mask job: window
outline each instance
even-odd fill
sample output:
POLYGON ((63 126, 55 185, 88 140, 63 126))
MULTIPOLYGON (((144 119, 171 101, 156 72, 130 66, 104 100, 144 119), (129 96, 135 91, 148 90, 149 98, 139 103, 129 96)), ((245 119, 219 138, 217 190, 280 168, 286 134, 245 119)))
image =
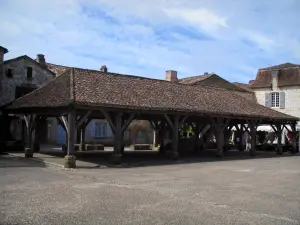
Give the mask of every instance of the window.
POLYGON ((27 79, 32 79, 32 67, 27 67, 27 79))
POLYGON ((272 92, 271 95, 271 107, 278 108, 279 108, 280 100, 279 96, 279 92, 272 92))
POLYGON ((103 138, 107 137, 107 123, 101 122, 95 122, 95 137, 99 138, 103 138))
POLYGON ((6 75, 8 78, 12 78, 13 76, 13 70, 11 69, 7 69, 6 71, 6 75))

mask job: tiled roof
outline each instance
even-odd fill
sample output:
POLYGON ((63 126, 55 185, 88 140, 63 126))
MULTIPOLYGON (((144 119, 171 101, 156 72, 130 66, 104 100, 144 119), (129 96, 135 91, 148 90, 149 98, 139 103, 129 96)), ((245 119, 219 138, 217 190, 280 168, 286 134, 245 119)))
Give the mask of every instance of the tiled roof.
POLYGON ((194 76, 190 77, 184 78, 178 80, 179 83, 186 84, 194 84, 198 82, 202 81, 208 78, 214 74, 205 74, 203 75, 194 76))
POLYGON ((273 66, 262 68, 259 70, 273 70, 282 69, 294 67, 300 67, 300 65, 291 63, 288 62, 288 63, 281 64, 273 66))
POLYGON ((133 76, 111 73, 104 73, 100 71, 93 70, 77 69, 74 68, 67 71, 45 86, 18 99, 6 108, 9 109, 16 109, 67 106, 72 102, 78 106, 89 106, 143 110, 148 111, 153 111, 187 113, 206 115, 216 115, 257 118, 274 119, 297 120, 297 118, 275 111, 260 105, 252 101, 249 101, 231 91, 215 88, 181 84, 165 81, 133 76))
POLYGON ((180 83, 190 85, 197 85, 214 87, 236 91, 247 92, 249 91, 245 89, 233 84, 230 82, 217 75, 218 74, 205 74, 203 75, 190 77, 184 78, 178 81, 180 83))
POLYGON ((248 84, 247 84, 236 82, 231 83, 237 86, 238 86, 238 87, 250 92, 253 92, 253 90, 252 90, 250 85, 248 84))
POLYGON ((288 63, 284 64, 283 64, 271 67, 264 68, 259 70, 256 77, 255 81, 252 83, 251 88, 260 88, 271 87, 272 77, 272 71, 275 70, 279 70, 278 82, 278 86, 289 86, 300 85, 300 65, 299 65, 288 63))
POLYGON ((71 68, 71 67, 64 66, 60 65, 53 64, 51 63, 47 63, 47 68, 57 75, 58 76, 63 73, 67 70, 71 68))

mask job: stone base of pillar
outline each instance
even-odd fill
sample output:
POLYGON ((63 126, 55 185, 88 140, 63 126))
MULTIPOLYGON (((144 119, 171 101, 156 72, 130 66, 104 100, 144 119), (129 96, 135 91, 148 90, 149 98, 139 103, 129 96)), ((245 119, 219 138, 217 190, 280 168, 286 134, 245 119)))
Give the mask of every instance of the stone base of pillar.
POLYGON ((66 155, 65 157, 64 168, 76 168, 76 156, 72 155, 66 155))
POLYGON ((178 160, 179 158, 179 153, 176 151, 171 151, 167 153, 168 157, 173 160, 178 160))
POLYGON ((281 149, 276 149, 276 154, 278 155, 282 155, 283 154, 283 150, 281 149))
POLYGON ((122 162, 122 154, 113 154, 111 157, 111 162, 114 164, 121 164, 122 162))
POLYGON ((251 157, 255 157, 256 155, 256 151, 254 151, 250 150, 249 152, 251 157))
POLYGON ((216 157, 221 158, 223 158, 223 151, 217 151, 216 156, 216 157))
POLYGON ((25 148, 25 158, 32 158, 33 157, 33 153, 30 148, 25 148))
POLYGON ((34 152, 40 152, 40 147, 39 143, 35 143, 34 146, 34 152))

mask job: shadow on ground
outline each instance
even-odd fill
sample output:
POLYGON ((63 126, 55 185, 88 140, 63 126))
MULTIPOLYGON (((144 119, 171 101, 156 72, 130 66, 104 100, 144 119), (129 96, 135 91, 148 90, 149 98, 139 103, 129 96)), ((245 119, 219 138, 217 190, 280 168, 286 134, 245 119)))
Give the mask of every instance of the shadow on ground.
MULTIPOLYGON (((179 164, 200 163, 220 161, 248 160, 260 158, 297 157, 297 155, 292 155, 286 151, 283 155, 278 155, 274 152, 266 152, 258 151, 255 157, 251 157, 248 152, 241 152, 236 150, 232 150, 225 153, 223 158, 216 158, 216 150, 209 150, 201 152, 195 153, 185 154, 181 154, 179 160, 173 160, 163 155, 156 151, 147 150, 135 151, 125 151, 122 160, 123 164, 119 165, 110 164, 111 160, 112 151, 96 151, 76 152, 77 168, 126 168, 164 165, 179 164)), ((57 149, 49 148, 41 149, 40 154, 41 152, 42 156, 37 156, 38 154, 35 155, 35 157, 39 158, 43 161, 51 160, 55 162, 55 159, 58 164, 63 164, 64 155, 62 151, 57 149)))
POLYGON ((25 158, 21 157, 11 156, 7 154, 1 153, 0 156, 0 169, 3 168, 21 167, 46 167, 46 165, 44 162, 40 161, 35 161, 29 160, 25 158))

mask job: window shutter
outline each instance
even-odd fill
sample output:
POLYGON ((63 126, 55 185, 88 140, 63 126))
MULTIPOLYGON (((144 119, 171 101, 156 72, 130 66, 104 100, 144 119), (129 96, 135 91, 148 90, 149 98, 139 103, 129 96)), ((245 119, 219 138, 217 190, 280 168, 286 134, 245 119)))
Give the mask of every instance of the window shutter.
POLYGON ((265 93, 265 106, 269 108, 271 108, 271 93, 265 93))
POLYGON ((280 92, 279 95, 280 95, 279 98, 280 103, 279 104, 280 108, 283 109, 285 108, 285 92, 280 92))

